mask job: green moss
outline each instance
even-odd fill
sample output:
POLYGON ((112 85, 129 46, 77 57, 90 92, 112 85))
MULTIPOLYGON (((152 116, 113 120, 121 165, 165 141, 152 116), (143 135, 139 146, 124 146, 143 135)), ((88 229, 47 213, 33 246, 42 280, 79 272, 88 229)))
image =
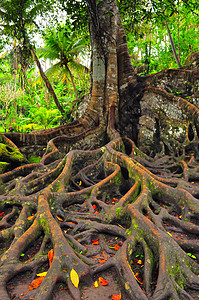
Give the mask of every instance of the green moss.
POLYGON ((39 228, 40 226, 44 229, 45 233, 46 234, 50 234, 49 226, 47 220, 44 218, 40 218, 42 219, 38 219, 38 222, 37 220, 39 228))
POLYGON ((174 266, 170 266, 172 267, 168 269, 170 270, 168 270, 171 275, 182 289, 184 289, 184 277, 182 275, 179 264, 177 262, 174 266))
POLYGON ((132 229, 130 228, 126 230, 127 237, 128 236, 130 236, 132 232, 132 229))
POLYGON ((119 208, 116 208, 116 217, 119 218, 121 214, 121 207, 117 207, 119 208))
POLYGON ((7 162, 16 161, 20 162, 24 161, 24 158, 21 152, 14 148, 2 143, 0 143, 0 161, 7 162))
POLYGON ((39 155, 38 157, 31 155, 28 156, 28 161, 31 163, 36 163, 40 162, 41 158, 39 155))
POLYGON ((0 162, 0 174, 3 174, 6 170, 10 164, 7 162, 0 162))

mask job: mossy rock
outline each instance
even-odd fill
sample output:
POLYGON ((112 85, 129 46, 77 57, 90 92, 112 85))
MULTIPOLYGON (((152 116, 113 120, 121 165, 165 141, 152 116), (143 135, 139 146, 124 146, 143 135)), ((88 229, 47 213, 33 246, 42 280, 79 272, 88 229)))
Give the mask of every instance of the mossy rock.
POLYGON ((24 157, 22 153, 18 150, 12 147, 2 143, 0 143, 0 161, 3 162, 22 162, 24 161, 24 157))

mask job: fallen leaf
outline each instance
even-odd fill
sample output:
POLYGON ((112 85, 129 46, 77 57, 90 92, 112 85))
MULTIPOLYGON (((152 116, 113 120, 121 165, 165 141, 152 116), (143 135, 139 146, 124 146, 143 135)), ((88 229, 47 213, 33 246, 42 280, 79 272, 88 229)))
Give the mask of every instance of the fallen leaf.
POLYGON ((99 285, 97 281, 96 282, 95 280, 94 285, 95 288, 99 287, 99 285))
POLYGON ((79 282, 79 277, 76 271, 72 268, 71 272, 70 273, 70 277, 71 281, 76 288, 78 288, 79 282))
POLYGON ((33 215, 31 216, 30 216, 26 219, 31 220, 34 218, 34 215, 33 215))
POLYGON ((95 214, 99 214, 99 211, 95 211, 94 215, 95 214))
POLYGON ((112 245, 108 247, 111 248, 115 250, 116 251, 120 250, 119 249, 119 245, 115 244, 117 245, 112 245))
POLYGON ((82 181, 80 179, 79 186, 82 185, 82 181))
POLYGON ((99 243, 98 239, 94 240, 92 242, 93 245, 98 245, 99 243))
POLYGON ((49 263, 49 265, 50 267, 53 259, 54 253, 52 248, 48 253, 49 263))
POLYGON ((98 207, 94 204, 93 207, 94 210, 98 207))
POLYGON ((119 295, 115 294, 116 295, 112 295, 112 300, 121 300, 121 292, 119 295))
POLYGON ((0 216, 1 216, 5 213, 3 211, 1 214, 0 212, 0 216))
POLYGON ((118 199, 117 198, 113 198, 112 201, 115 202, 113 201, 118 201, 118 199))
POLYGON ((172 238, 173 236, 170 232, 167 232, 172 238))
POLYGON ((59 221, 63 222, 63 219, 59 218, 61 217, 56 216, 59 221))
POLYGON ((107 261, 107 259, 102 259, 104 260, 98 260, 99 263, 103 263, 107 261))
POLYGON ((40 276, 45 277, 47 273, 47 272, 43 272, 41 273, 35 274, 40 277, 42 277, 40 276))
POLYGON ((40 286, 41 284, 41 283, 45 277, 44 275, 43 277, 41 277, 34 279, 30 285, 29 286, 28 291, 31 290, 32 290, 40 286))
POLYGON ((104 279, 101 277, 98 278, 99 282, 99 285, 103 285, 104 286, 108 285, 108 282, 104 279))
POLYGON ((190 253, 187 253, 187 255, 195 259, 196 259, 196 256, 190 253))

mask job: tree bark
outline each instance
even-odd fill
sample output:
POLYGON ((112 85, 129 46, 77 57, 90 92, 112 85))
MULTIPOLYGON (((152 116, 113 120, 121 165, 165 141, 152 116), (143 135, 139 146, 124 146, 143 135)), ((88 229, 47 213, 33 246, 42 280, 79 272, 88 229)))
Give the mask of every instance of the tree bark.
POLYGON ((199 75, 198 70, 185 70, 181 69, 167 70, 144 77, 137 76, 131 64, 124 32, 115 0, 96 1, 87 0, 90 18, 90 29, 92 52, 91 100, 84 115, 73 123, 29 134, 17 133, 6 133, 0 137, 7 149, 18 146, 27 158, 33 149, 41 156, 40 162, 12 166, 4 173, 0 175, 1 184, 0 207, 0 239, 3 249, 0 258, 0 278, 1 300, 7 300, 22 296, 18 291, 22 291, 26 299, 47 300, 61 298, 79 300, 83 298, 98 299, 102 288, 108 298, 131 300, 150 299, 157 300, 177 299, 194 299, 199 289, 199 226, 198 219, 199 215, 198 190, 199 172, 198 163, 199 109, 193 102, 197 100, 193 86, 197 89, 199 75), (30 289, 40 272, 45 272, 40 286, 30 289), (103 279, 110 283, 107 287, 98 287, 103 283, 103 279), (48 257, 53 250, 54 255, 51 263, 48 257), (115 286, 113 283, 115 279, 120 283, 115 286), (43 154, 45 142, 48 146, 43 154))
POLYGON ((178 56, 176 50, 173 40, 169 27, 169 24, 166 20, 165 22, 166 26, 170 42, 172 49, 173 54, 176 62, 179 68, 180 68, 182 67, 178 56))

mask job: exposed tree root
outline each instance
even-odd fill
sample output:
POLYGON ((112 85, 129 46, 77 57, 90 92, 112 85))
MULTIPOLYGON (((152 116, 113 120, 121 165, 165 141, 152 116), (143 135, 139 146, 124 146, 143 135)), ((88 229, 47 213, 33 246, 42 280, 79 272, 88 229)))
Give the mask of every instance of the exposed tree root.
POLYGON ((32 275, 33 280, 43 264, 46 264, 45 270, 47 274, 39 287, 34 290, 24 291, 25 299, 30 299, 33 293, 35 299, 52 299, 52 292, 57 282, 65 282, 73 298, 81 299, 82 283, 87 284, 95 275, 114 266, 127 298, 132 299, 191 299, 199 290, 199 269, 198 265, 199 253, 199 243, 198 239, 199 231, 199 208, 198 199, 193 196, 198 194, 197 184, 190 182, 195 174, 195 180, 199 179, 194 167, 194 158, 189 157, 189 162, 170 157, 152 159, 141 153, 131 140, 118 138, 101 148, 92 151, 74 150, 70 152, 61 160, 51 168, 46 159, 54 150, 46 152, 39 164, 22 166, 1 176, 3 193, 0 197, 2 214, 0 224, 2 229, 0 238, 2 251, 0 272, 1 296, 2 300, 12 299, 7 287, 12 278, 29 271, 32 275), (73 285, 70 278, 70 272, 74 268, 80 279, 79 289, 73 285), (42 239, 37 251, 30 259, 27 252, 38 239, 42 239), (52 246, 54 253, 54 259, 49 268, 47 254, 52 246), (179 168, 177 178, 175 172, 175 168, 179 168))

